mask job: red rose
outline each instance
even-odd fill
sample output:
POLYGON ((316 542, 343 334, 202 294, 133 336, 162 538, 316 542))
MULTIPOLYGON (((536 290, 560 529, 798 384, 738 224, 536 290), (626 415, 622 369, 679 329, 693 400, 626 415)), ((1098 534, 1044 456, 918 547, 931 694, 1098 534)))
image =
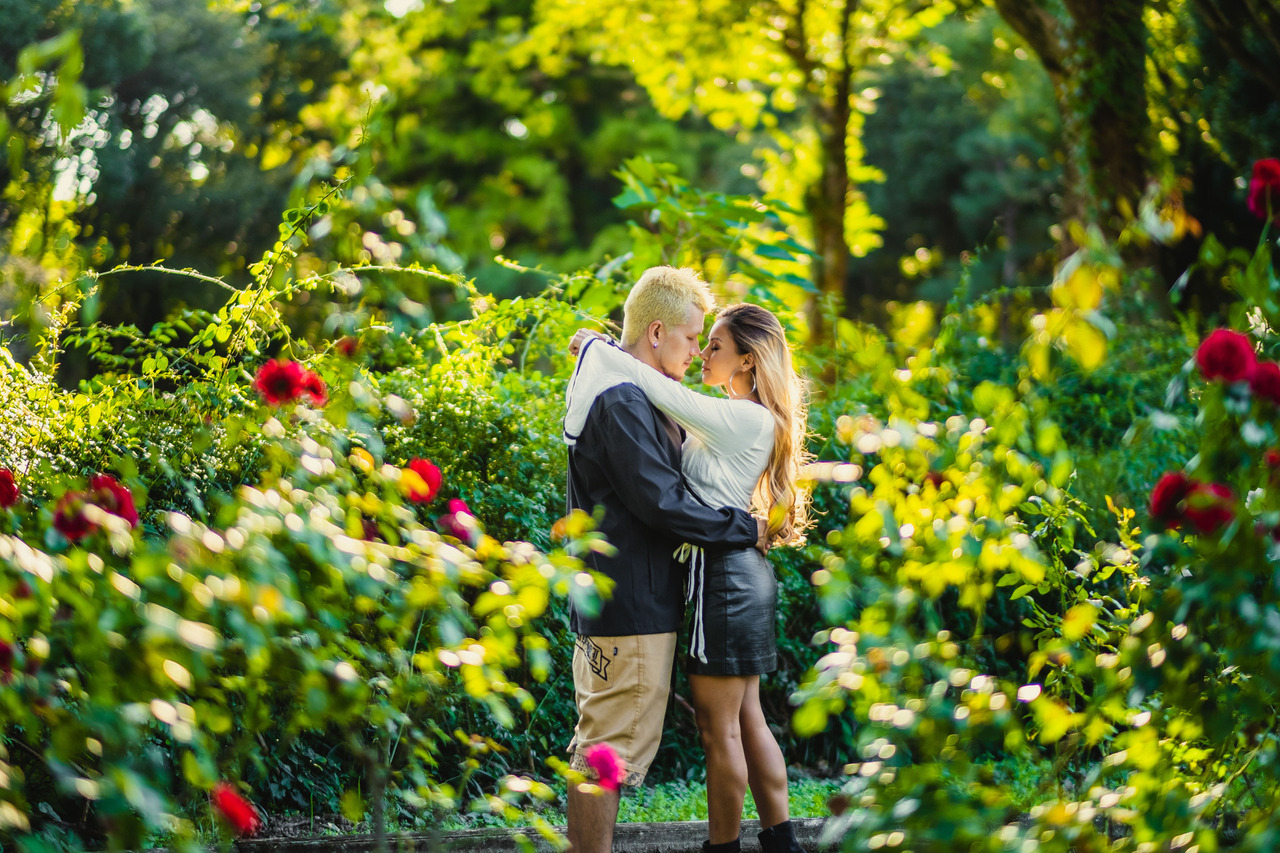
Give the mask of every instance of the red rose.
POLYGON ((11 675, 15 654, 14 646, 5 640, 0 640, 0 673, 7 677, 11 675))
POLYGON ((85 493, 77 492, 67 492, 61 497, 56 505, 52 524, 54 528, 71 542, 76 542, 96 529, 96 525, 91 522, 84 513, 84 508, 88 497, 85 493))
POLYGON ((1221 379, 1227 382, 1234 382, 1249 379, 1256 363, 1256 356, 1252 346, 1247 337, 1237 332, 1226 329, 1216 329, 1202 343, 1196 353, 1196 360, 1204 377, 1210 380, 1221 379))
POLYGON ((0 508, 9 508, 16 504, 20 495, 12 471, 6 468, 0 468, 0 508))
POLYGON ((335 347, 343 356, 350 358, 358 351, 359 344, 358 339, 352 336, 345 336, 336 342, 335 347))
POLYGON ((1150 513, 1153 518, 1166 526, 1178 527, 1181 514, 1180 504, 1196 484, 1188 476, 1181 472, 1168 472, 1163 475, 1153 489, 1150 501, 1150 513))
POLYGON ((463 500, 455 498, 448 501, 448 508, 449 512, 438 519, 438 526, 442 532, 457 539, 469 541, 473 532, 476 528, 473 514, 463 500))
POLYGON ((323 407, 327 402, 327 390, 323 380, 317 373, 307 370, 303 375, 301 386, 301 391, 310 397, 314 405, 323 407))
POLYGON ((1280 405, 1280 364, 1273 362, 1260 362, 1255 367, 1249 379, 1250 388, 1255 395, 1280 405))
POLYGON ((1199 483, 1194 486, 1185 499, 1184 517, 1198 533, 1208 535, 1216 532, 1231 521, 1234 517, 1234 494, 1227 486, 1215 483, 1199 483))
POLYGON ((254 386, 269 405, 279 405, 293 401, 304 393, 304 370, 299 363, 289 360, 272 360, 265 363, 259 370, 255 379, 254 386))
POLYGON ((593 772, 600 787, 610 790, 618 790, 623 778, 625 769, 624 764, 614 749, 608 743, 599 743, 589 747, 584 751, 583 758, 593 772))
POLYGON ((1256 161, 1253 168, 1253 172, 1249 187, 1248 209, 1259 218, 1280 221, 1280 160, 1269 158, 1256 161))
POLYGON ((1274 449, 1268 449, 1263 458, 1264 464, 1268 470, 1268 483, 1274 486, 1280 486, 1280 450, 1274 449))
POLYGON ((438 467, 429 460, 418 458, 413 460, 405 467, 418 478, 409 477, 405 483, 404 493, 408 500, 417 503, 429 503, 437 494, 442 482, 442 475, 438 467))
POLYGON ((218 782, 212 789, 210 795, 212 804, 238 835, 249 836, 256 834, 262 828, 262 820, 257 810, 251 803, 225 782, 218 782))
POLYGON ((129 522, 131 526, 137 527, 139 517, 134 504, 132 493, 118 481, 109 475, 96 475, 91 478, 89 499, 100 508, 129 522))

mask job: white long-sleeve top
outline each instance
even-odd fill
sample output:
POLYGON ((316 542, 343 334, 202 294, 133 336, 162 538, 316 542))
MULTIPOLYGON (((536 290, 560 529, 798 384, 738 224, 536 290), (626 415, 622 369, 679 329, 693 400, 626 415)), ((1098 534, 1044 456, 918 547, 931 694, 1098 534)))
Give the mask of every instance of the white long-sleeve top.
POLYGON ((734 506, 749 510, 752 493, 767 464, 773 444, 775 424, 772 415, 763 406, 748 400, 713 397, 696 392, 639 361, 624 351, 603 341, 587 341, 580 356, 579 372, 623 378, 641 388, 653 405, 677 422, 686 432, 682 455, 682 470, 691 487, 702 500, 712 506, 734 506))

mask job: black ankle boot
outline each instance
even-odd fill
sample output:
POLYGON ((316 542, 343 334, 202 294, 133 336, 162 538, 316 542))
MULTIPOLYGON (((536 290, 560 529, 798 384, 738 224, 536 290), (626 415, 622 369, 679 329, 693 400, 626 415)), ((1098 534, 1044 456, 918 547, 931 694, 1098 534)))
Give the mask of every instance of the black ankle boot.
POLYGON ((763 853, 807 853, 796 839, 791 821, 788 820, 761 831, 758 836, 763 853))
POLYGON ((705 840, 702 846, 703 853, 740 853, 741 849, 741 840, 739 838, 732 841, 719 844, 711 844, 709 840, 705 840))

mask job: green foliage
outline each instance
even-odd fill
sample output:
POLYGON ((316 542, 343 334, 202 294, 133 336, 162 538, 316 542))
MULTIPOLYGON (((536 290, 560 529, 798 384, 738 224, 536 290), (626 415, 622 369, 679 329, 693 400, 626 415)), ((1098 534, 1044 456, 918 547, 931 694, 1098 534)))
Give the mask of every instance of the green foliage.
MULTIPOLYGON (((572 708, 564 617, 582 549, 597 546, 581 518, 560 526, 576 535, 553 540, 564 484, 559 405, 570 363, 560 350, 577 324, 609 322, 635 272, 660 260, 699 267, 725 300, 745 298, 777 310, 796 343, 807 338, 817 250, 806 193, 816 186, 821 121, 789 114, 805 98, 828 107, 834 79, 794 74, 778 36, 801 22, 829 36, 841 3, 741 32, 686 4, 648 4, 671 14, 632 22, 636 8, 482 1, 390 11, 384 2, 180 5, 96 2, 57 6, 48 27, 20 3, 3 38, 12 177, 5 199, 4 300, 28 311, 32 337, 0 352, 0 466, 17 470, 24 502, 0 513, 0 639, 14 651, 0 703, 0 825, 30 846, 193 846, 212 782, 230 778, 271 809, 304 808, 402 826, 457 810, 545 826, 572 708), (758 175, 700 132, 654 122, 632 79, 600 64, 646 48, 656 26, 661 47, 709 49, 643 65, 641 82, 665 111, 699 106, 716 126, 777 131, 760 199, 726 190, 758 175), (121 477, 140 506, 141 528, 91 509, 98 531, 73 544, 53 524, 60 498, 103 471, 121 477), (255 370, 273 357, 297 360, 327 383, 329 401, 267 409, 252 387, 255 370), (484 284, 543 281, 539 260, 615 257, 602 268, 554 276, 541 295, 507 300, 456 274, 499 248, 516 257, 484 284), (619 17, 637 38, 587 57, 535 34, 619 17), (144 279, 174 285, 186 307, 132 322, 121 291, 144 279), (441 494, 421 505, 405 498, 403 470, 412 458, 430 458, 445 472, 441 494), (299 205, 274 234, 256 217, 297 173, 299 205), (126 249, 199 261, 207 274, 135 263, 102 270, 126 249), (84 172, 76 200, 54 199, 54 163, 67 156, 84 172), (742 72, 734 47, 761 43, 768 88, 742 72), (179 35, 200 33, 217 68, 182 63, 179 35), (461 537, 439 517, 460 497, 479 520, 461 537), (691 182, 712 160, 731 167, 711 192, 691 182), (173 186, 183 191, 172 208, 150 202, 173 186), (144 154, 160 167, 130 178, 144 154), (124 76, 150 83, 120 92, 124 76)), ((1195 230, 1172 193, 1163 208, 1146 198, 1117 249, 1085 225, 1068 232, 1079 250, 1043 288, 1008 233, 983 251, 940 322, 928 304, 889 305, 885 332, 818 312, 836 334, 797 355, 818 384, 812 409, 816 526, 806 547, 778 552, 780 669, 761 685, 767 715, 805 737, 781 737, 789 764, 848 775, 830 829, 850 847, 1091 849, 1111 845, 1100 816, 1127 846, 1215 847, 1217 826, 1243 820, 1257 850, 1272 843, 1276 793, 1274 529, 1280 520, 1264 452, 1276 446, 1275 410, 1244 387, 1201 383, 1190 362, 1193 328, 1142 322, 1118 295, 1147 280, 1120 255, 1195 230), (1142 509, 1156 476, 1185 462, 1189 475, 1231 486, 1234 521, 1214 535, 1154 530, 1142 509), (1002 250, 1001 281, 1034 284, 980 295, 1002 250)), ((980 240, 994 211, 1042 198, 1042 88, 1015 52, 943 31, 971 108, 949 114, 963 168, 908 169, 924 118, 885 132, 882 149, 897 151, 907 219, 935 186, 948 185, 962 245, 980 240), (1017 78, 999 99, 983 71, 1017 78)), ((1278 292, 1269 242, 1251 254, 1206 239, 1195 269, 1241 297, 1229 320, 1275 357, 1278 292)), ((701 753, 690 715, 676 706, 652 778, 676 782, 670 814, 697 803, 701 753)), ((945 7, 884 3, 853 39, 891 58, 917 48, 945 7)), ((848 104, 923 96, 947 54, 933 50, 901 78, 861 69, 848 104)), ((860 252, 880 227, 855 191, 838 227, 860 252)), ((855 143, 844 161, 855 183, 874 179, 855 143)))
MULTIPOLYGON (((166 537, 137 539, 115 515, 99 519, 103 531, 73 547, 47 527, 48 509, 8 513, 3 549, 6 608, 2 639, 17 651, 4 701, 7 736, 25 751, 7 756, 30 778, 48 774, 60 793, 57 817, 69 821, 77 801, 92 804, 92 815, 109 825, 113 844, 136 846, 154 831, 189 839, 193 825, 182 815, 203 788, 273 758, 260 752, 259 736, 271 732, 283 747, 306 731, 340 741, 364 773, 372 802, 389 783, 421 806, 450 807, 460 793, 440 757, 460 750, 469 766, 490 749, 491 740, 447 725, 459 696, 466 696, 498 724, 513 724, 511 704, 531 710, 532 696, 506 674, 519 665, 536 680, 547 675, 546 644, 531 626, 555 596, 583 588, 572 582, 580 564, 561 551, 545 556, 528 545, 498 543, 477 528, 466 543, 446 539, 421 523, 399 493, 400 468, 372 464, 368 454, 352 453, 352 436, 328 426, 320 414, 300 406, 261 421, 241 417, 239 429, 263 436, 267 460, 260 486, 244 486, 220 502, 211 527, 174 512, 165 516, 166 537), (52 543, 34 549, 21 535, 52 543)), ((4 793, 7 830, 16 835, 33 828, 23 785, 10 784, 4 793)))
MULTIPOLYGON (((323 14, 328 4, 275 3, 257 13, 246 4, 176 2, 172 0, 91 0, 87 2, 21 4, 45 11, 35 34, 42 42, 24 47, 27 27, 6 32, 0 55, 8 65, 20 56, 12 86, 32 88, 28 56, 43 56, 42 68, 63 44, 73 44, 53 75, 18 99, 6 99, 6 113, 16 133, 11 138, 12 154, 25 147, 21 161, 0 169, 0 184, 5 185, 7 262, 20 272, 12 292, 0 294, 10 314, 37 297, 60 302, 51 285, 60 277, 34 274, 32 262, 49 271, 69 267, 64 257, 83 255, 82 266, 98 269, 124 260, 147 264, 164 257, 175 267, 196 266, 210 273, 244 280, 247 263, 266 248, 303 154, 316 140, 299 118, 303 108, 319 97, 342 64, 323 14), (289 12, 290 5, 311 10, 301 18, 289 12)), ((137 268, 106 283, 107 321, 152 324, 178 306, 213 309, 222 295, 196 277, 175 293, 166 278, 137 268)), ((38 331, 41 316, 26 318, 38 331)))
MULTIPOLYGON (((539 779, 521 781, 510 772, 546 772, 529 747, 512 759, 493 733, 543 709, 533 692, 552 670, 551 645, 541 626, 551 613, 564 614, 568 595, 591 596, 574 553, 592 540, 581 522, 554 549, 545 532, 561 511, 550 483, 563 470, 545 449, 560 444, 547 412, 534 418, 525 398, 553 400, 538 372, 493 371, 503 354, 518 351, 533 364, 556 358, 574 312, 556 300, 499 305, 467 324, 426 330, 417 339, 386 336, 405 319, 403 307, 357 306, 373 321, 352 349, 313 353, 280 323, 284 301, 329 285, 329 276, 299 282, 276 273, 297 255, 301 230, 324 212, 324 202, 286 217, 279 244, 254 267, 256 285, 237 291, 216 313, 190 312, 145 334, 129 327, 70 327, 79 300, 63 306, 29 369, 1 350, 6 400, 0 466, 16 471, 24 502, 0 513, 4 598, 0 639, 13 654, 4 676, 5 785, 0 810, 7 833, 36 843, 138 845, 161 833, 177 848, 194 844, 203 791, 222 778, 256 781, 259 802, 293 804, 311 786, 322 807, 360 817, 369 802, 375 829, 382 832, 384 789, 415 809, 446 810, 499 787, 508 808, 547 788, 539 779), (86 510, 100 531, 71 542, 54 518, 55 504, 87 474, 108 471, 122 478, 141 504, 142 530, 93 506, 86 510), (269 348, 304 356, 330 388, 323 407, 291 402, 275 411, 257 401, 251 375, 269 348), (445 470, 445 488, 430 506, 405 499, 401 465, 429 452, 445 470), (104 369, 72 393, 53 383, 65 336, 95 353, 104 369), (461 542, 436 517, 456 494, 509 538, 500 542, 475 521, 461 542), (542 548, 515 540, 517 532, 537 531, 542 548), (499 482, 508 460, 526 478, 499 482), (386 373, 370 369, 380 359, 400 364, 386 373)), ((97 276, 88 276, 80 298, 93 298, 97 276)), ((543 717, 541 732, 559 729, 543 717)))
MULTIPOLYGON (((1126 337, 1108 346, 1116 365, 1102 361, 1081 322, 1109 329, 1096 314, 1114 272, 1096 246, 1064 265, 1052 289, 1055 308, 1032 317, 1024 362, 999 381, 951 384, 976 334, 962 317, 949 317, 936 341, 909 311, 891 342, 866 332, 859 368, 872 373, 886 413, 881 418, 855 414, 837 422, 836 436, 848 455, 825 476, 850 480, 848 523, 829 532, 814 581, 831 628, 816 635, 829 650, 798 693, 797 734, 850 731, 848 809, 828 824, 828 835, 858 849, 892 844, 933 849, 1147 849, 1169 845, 1218 849, 1221 828, 1239 823, 1250 850, 1270 844, 1277 784, 1271 740, 1274 706, 1270 634, 1261 628, 1275 604, 1274 481, 1262 455, 1276 444, 1274 403, 1238 384, 1210 382, 1185 401, 1191 365, 1181 344, 1167 351, 1126 337), (1094 456, 1122 431, 1162 444, 1112 467, 1150 488, 1153 464, 1175 468, 1182 450, 1190 477, 1229 486, 1226 521, 1218 527, 1144 532, 1133 510, 1115 506, 1109 527, 1064 489, 1073 481, 1075 447, 1094 456), (1040 767, 1038 780, 994 772, 984 759, 995 754, 1014 767, 1040 767), (1109 404, 1067 397, 1108 378, 1109 404), (1153 399, 1152 384, 1172 378, 1168 399, 1153 399), (1177 429, 1181 415, 1195 430, 1177 429)), ((1273 352, 1279 282, 1265 241, 1247 264, 1228 273, 1246 300, 1241 309, 1264 352, 1273 352)))
POLYGON ((817 291, 806 275, 815 251, 789 235, 784 218, 797 212, 778 199, 701 191, 677 175, 674 165, 653 162, 645 157, 628 160, 617 174, 625 189, 613 202, 632 217, 629 227, 632 249, 624 258, 632 281, 648 268, 659 264, 695 267, 716 290, 768 306, 795 332, 801 321, 795 306, 817 291))

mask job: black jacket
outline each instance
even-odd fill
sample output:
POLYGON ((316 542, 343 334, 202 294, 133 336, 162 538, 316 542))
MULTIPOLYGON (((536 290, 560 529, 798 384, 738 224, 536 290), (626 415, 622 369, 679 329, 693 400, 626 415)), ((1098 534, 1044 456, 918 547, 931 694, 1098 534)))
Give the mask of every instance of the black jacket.
POLYGON ((581 509, 589 513, 604 508, 599 529, 618 552, 613 556, 589 554, 587 564, 616 581, 612 594, 594 619, 573 607, 569 627, 579 634, 608 636, 662 633, 678 630, 682 619, 684 570, 672 555, 683 541, 714 550, 755 546, 758 534, 757 523, 749 513, 735 507, 709 508, 686 489, 680 467, 680 429, 650 403, 638 386, 626 382, 603 391, 592 404, 580 435, 568 451, 567 503, 570 510, 581 509))

